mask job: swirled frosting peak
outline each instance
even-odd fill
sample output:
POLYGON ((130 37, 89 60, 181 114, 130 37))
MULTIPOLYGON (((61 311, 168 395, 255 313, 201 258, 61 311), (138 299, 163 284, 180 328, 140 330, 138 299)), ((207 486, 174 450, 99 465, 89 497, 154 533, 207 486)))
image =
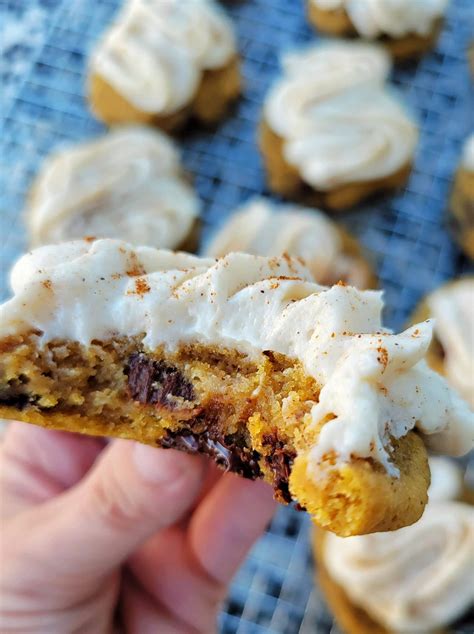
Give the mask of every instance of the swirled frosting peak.
POLYGON ((272 88, 266 100, 264 110, 265 121, 275 133, 283 139, 283 153, 287 162, 297 168, 303 179, 315 188, 325 191, 344 184, 385 178, 411 163, 418 138, 417 127, 399 100, 385 84, 391 66, 389 58, 383 49, 371 43, 343 42, 324 43, 283 58, 284 75, 272 88))
POLYGON ((143 336, 143 346, 154 348, 159 345, 173 350, 183 343, 195 342, 233 348, 256 359, 268 349, 298 361, 321 388, 311 407, 311 424, 317 429, 326 421, 310 454, 309 477, 328 451, 333 451, 343 462, 355 455, 379 460, 394 477, 399 474, 390 461, 390 441, 415 428, 426 437, 427 443, 446 453, 464 453, 472 447, 474 438, 474 418, 466 404, 449 389, 443 378, 428 368, 423 359, 431 340, 431 324, 420 324, 396 336, 381 325, 382 294, 342 285, 327 288, 314 283, 308 271, 296 260, 286 257, 270 258, 234 253, 216 261, 145 247, 134 248, 122 241, 101 240, 94 242, 80 241, 39 248, 23 257, 12 270, 13 298, 0 307, 0 332, 2 337, 38 330, 41 342, 61 338, 86 344, 116 336, 143 336))
POLYGON ((320 211, 289 204, 277 205, 263 198, 254 198, 234 213, 214 238, 207 250, 208 255, 221 257, 233 251, 239 251, 256 255, 275 256, 287 253, 291 256, 302 258, 316 280, 321 283, 335 283, 342 280, 360 288, 367 287, 370 276, 370 270, 361 259, 345 251, 343 235, 336 225, 320 211))
MULTIPOLYGON (((470 609, 474 601, 474 507, 447 497, 445 487, 440 498, 430 492, 430 500, 421 519, 414 525, 392 532, 345 538, 341 538, 329 533, 324 536, 324 563, 330 575, 344 590, 352 602, 363 609, 379 623, 392 632, 410 634, 434 632, 455 621, 470 609)), ((454 466, 445 464, 438 462, 429 461, 434 483, 445 477, 455 477, 452 473, 454 466)), ((459 490, 452 489, 453 495, 459 490)))
POLYGON ((450 0, 309 0, 315 7, 325 10, 345 10, 358 33, 362 36, 368 38, 375 38, 381 35, 386 34, 394 38, 398 38, 412 34, 426 36, 430 34, 436 21, 443 16, 450 0))
POLYGON ((193 190, 183 178, 177 149, 170 139, 158 131, 138 126, 127 126, 108 133, 102 137, 58 152, 47 159, 35 183, 27 212, 27 222, 33 247, 88 236, 118 238, 125 238, 133 243, 174 249, 185 240, 199 214, 200 204, 193 190))
POLYGON ((231 23, 214 0, 127 0, 116 21, 104 36, 91 60, 91 72, 101 76, 131 103, 142 111, 165 115, 174 113, 189 103, 195 94, 204 70, 224 67, 236 53, 235 39, 231 23))

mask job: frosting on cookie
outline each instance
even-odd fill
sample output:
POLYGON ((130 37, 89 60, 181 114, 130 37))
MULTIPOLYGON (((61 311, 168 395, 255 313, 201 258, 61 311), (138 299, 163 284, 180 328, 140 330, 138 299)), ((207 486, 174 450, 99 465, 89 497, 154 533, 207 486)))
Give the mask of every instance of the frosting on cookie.
POLYGON ((474 277, 469 277, 446 285, 429 295, 427 301, 430 316, 434 318, 435 324, 435 333, 444 350, 444 371, 448 380, 470 404, 474 409, 474 277))
POLYGON ((386 85, 386 79, 391 67, 389 58, 384 50, 376 45, 358 42, 337 42, 313 46, 307 50, 291 54, 283 59, 283 76, 271 89, 264 107, 265 120, 272 130, 284 140, 283 154, 286 161, 297 168, 303 179, 315 188, 325 191, 344 184, 382 178, 392 174, 411 162, 418 138, 417 127, 398 99, 386 85))
POLYGON ((200 204, 192 188, 183 180, 177 148, 165 134, 138 125, 116 129, 100 138, 58 152, 47 159, 33 189, 27 213, 27 220, 32 246, 54 243, 88 236, 118 238, 124 238, 133 243, 173 249, 184 241, 192 228, 199 213, 200 204))
POLYGON ((309 273, 299 262, 288 257, 267 258, 243 254, 231 254, 218 261, 144 247, 136 248, 122 241, 100 240, 92 243, 81 241, 40 248, 24 256, 13 269, 11 279, 14 297, 0 307, 0 333, 5 336, 37 330, 42 342, 57 338, 70 339, 88 345, 92 340, 144 334, 143 345, 152 348, 162 345, 172 350, 183 343, 194 342, 231 347, 258 359, 264 350, 271 350, 300 361, 307 372, 321 387, 319 398, 311 407, 312 425, 317 429, 325 421, 309 459, 308 476, 318 478, 318 464, 329 451, 334 451, 342 462, 354 456, 371 457, 381 462, 392 476, 399 475, 389 458, 390 438, 403 436, 415 426, 426 438, 427 444, 444 453, 462 454, 472 448, 474 437, 474 416, 463 401, 450 389, 444 379, 429 368, 423 359, 431 340, 431 325, 426 321, 396 336, 381 326, 382 293, 338 285, 328 288, 313 283, 309 273))
MULTIPOLYGON (((470 608, 474 599, 474 585, 472 581, 474 566, 474 507, 443 496, 437 498, 430 487, 430 500, 421 519, 414 525, 392 532, 344 538, 329 533, 325 534, 323 555, 326 568, 331 576, 344 590, 352 602, 367 611, 374 619, 392 632, 424 633, 434 631, 457 620, 470 608)), ((446 476, 446 469, 452 476, 457 467, 438 461, 429 460, 434 483, 446 476)))
POLYGON ((286 253, 294 257, 302 258, 316 280, 323 284, 335 283, 342 280, 360 288, 366 287, 370 277, 370 270, 360 258, 345 252, 343 239, 337 225, 319 211, 295 205, 276 205, 263 198, 255 198, 243 205, 223 226, 207 249, 207 255, 221 257, 231 252, 239 251, 256 255, 277 256, 286 253))
POLYGON ((187 105, 195 95, 203 71, 224 67, 236 53, 236 44, 231 23, 214 0, 128 0, 115 22, 102 39, 91 59, 91 71, 102 77, 131 103, 142 111, 165 115, 172 114, 187 105))
POLYGON ((394 38, 399 38, 411 34, 417 34, 423 36, 429 35, 433 28, 435 21, 444 15, 450 0, 309 0, 314 5, 319 9, 332 11, 337 10, 345 10, 358 33, 367 38, 375 38, 381 35, 386 34, 394 38))
POLYGON ((463 479, 461 470, 455 462, 446 458, 438 456, 430 456, 429 461, 431 476, 431 481, 428 492, 430 502, 435 502, 458 499, 461 496, 463 488, 463 479))
POLYGON ((468 171, 474 173, 474 133, 468 137, 465 143, 463 148, 462 163, 462 167, 468 171))

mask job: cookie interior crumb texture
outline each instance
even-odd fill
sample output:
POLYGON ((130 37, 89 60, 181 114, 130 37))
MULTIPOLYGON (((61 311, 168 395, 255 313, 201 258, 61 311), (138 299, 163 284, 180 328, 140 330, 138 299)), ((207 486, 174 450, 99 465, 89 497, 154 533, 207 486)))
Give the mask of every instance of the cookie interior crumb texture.
POLYGON ((301 264, 289 258, 262 258, 237 253, 217 261, 130 245, 120 241, 102 240, 93 243, 82 241, 44 247, 23 257, 12 272, 13 299, 0 307, 0 416, 77 432, 134 439, 148 444, 207 453, 225 468, 251 478, 263 477, 273 485, 277 498, 283 502, 298 501, 320 525, 343 535, 394 529, 417 521, 426 502, 429 479, 425 443, 443 452, 459 454, 471 448, 473 420, 467 407, 422 360, 430 339, 430 326, 421 324, 397 336, 380 327, 381 295, 340 285, 329 288, 316 285, 301 264))

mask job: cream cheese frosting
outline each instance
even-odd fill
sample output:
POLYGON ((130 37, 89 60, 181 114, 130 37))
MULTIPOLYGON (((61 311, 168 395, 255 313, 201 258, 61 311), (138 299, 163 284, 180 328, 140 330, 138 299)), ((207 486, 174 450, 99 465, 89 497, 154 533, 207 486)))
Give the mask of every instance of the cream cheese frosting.
POLYGON ((443 453, 454 454, 466 453, 474 444, 474 415, 440 376, 428 368, 423 359, 431 340, 431 325, 426 321, 396 336, 381 326, 382 297, 380 292, 359 290, 342 284, 327 288, 314 283, 308 271, 299 262, 288 257, 268 258, 236 253, 216 261, 145 247, 134 248, 125 242, 101 239, 95 242, 81 241, 43 247, 23 256, 12 270, 11 281, 14 297, 0 307, 0 332, 2 337, 38 330, 41 344, 55 338, 73 340, 86 345, 94 339, 102 340, 117 336, 143 335, 143 345, 152 349, 159 345, 172 350, 181 344, 194 342, 231 347, 256 358, 265 350, 272 350, 301 362, 306 371, 321 387, 319 399, 311 408, 312 426, 325 422, 309 458, 308 477, 318 477, 318 464, 328 451, 334 451, 342 462, 355 456, 370 457, 381 462, 393 477, 399 474, 389 458, 390 438, 399 438, 415 427, 425 437, 426 444, 443 453))
POLYGON ((236 43, 231 22, 214 0, 128 0, 115 22, 103 37, 91 59, 90 68, 93 73, 101 76, 132 104, 142 111, 165 115, 173 114, 191 102, 197 90, 203 71, 221 68, 226 65, 236 53, 236 43))
MULTIPOLYGON (((429 490, 430 500, 421 519, 414 525, 392 532, 345 538, 341 538, 329 533, 325 534, 323 555, 325 565, 330 575, 344 590, 353 603, 362 608, 377 621, 392 632, 414 634, 418 632, 428 634, 455 621, 468 611, 474 601, 474 507, 454 500, 459 490, 452 488, 451 493, 445 489, 438 498, 435 493, 436 485, 429 490)), ((459 470, 454 477, 455 466, 439 460, 430 460, 433 482, 437 483, 449 474, 449 478, 460 478, 459 470)))
POLYGON ((218 232, 206 251, 208 256, 221 257, 231 252, 239 251, 256 255, 277 256, 286 253, 293 257, 302 258, 316 280, 321 283, 334 283, 342 279, 359 288, 364 288, 368 285, 369 269, 357 258, 345 252, 341 233, 336 224, 319 211, 295 205, 277 205, 263 198, 254 198, 245 204, 234 213, 218 232))
POLYGON ((320 9, 332 11, 339 10, 345 10, 356 30, 362 36, 368 38, 375 38, 385 34, 397 38, 412 34, 426 36, 430 34, 436 21, 443 16, 450 0, 310 0, 311 4, 320 9))
POLYGON ((444 372, 449 382, 474 409, 474 277, 468 277, 443 286, 429 295, 426 300, 430 315, 435 320, 435 333, 444 350, 444 372))
POLYGON ((283 76, 271 89, 264 106, 264 118, 272 130, 283 139, 283 154, 286 161, 297 168, 303 179, 315 188, 326 191, 344 184, 384 178, 411 163, 419 135, 415 124, 391 89, 386 86, 386 80, 391 68, 390 58, 383 49, 374 44, 341 41, 337 43, 324 43, 299 52, 287 55, 283 60, 283 76))
POLYGON ((29 229, 31 244, 35 246, 90 236, 117 238, 124 238, 133 243, 165 248, 174 248, 182 244, 194 226, 200 210, 199 200, 190 185, 184 180, 177 149, 170 139, 158 131, 139 126, 130 126, 114 130, 99 138, 58 152, 47 159, 36 181, 27 211, 27 224, 29 229))
POLYGON ((462 471, 456 463, 444 457, 438 456, 430 456, 429 463, 431 475, 431 481, 428 492, 430 503, 449 500, 454 500, 461 497, 463 489, 463 478, 462 471))
POLYGON ((463 148, 462 163, 462 167, 468 171, 474 173, 474 133, 468 137, 465 143, 463 148))

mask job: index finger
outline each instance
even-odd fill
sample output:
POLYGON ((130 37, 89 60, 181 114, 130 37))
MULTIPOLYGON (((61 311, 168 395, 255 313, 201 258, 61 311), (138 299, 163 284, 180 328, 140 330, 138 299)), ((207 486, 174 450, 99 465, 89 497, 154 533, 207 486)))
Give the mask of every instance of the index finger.
POLYGON ((224 476, 209 493, 196 510, 189 525, 189 542, 196 558, 209 576, 222 584, 228 584, 256 539, 263 533, 273 514, 276 506, 271 487, 262 481, 250 481, 229 473, 224 476))

